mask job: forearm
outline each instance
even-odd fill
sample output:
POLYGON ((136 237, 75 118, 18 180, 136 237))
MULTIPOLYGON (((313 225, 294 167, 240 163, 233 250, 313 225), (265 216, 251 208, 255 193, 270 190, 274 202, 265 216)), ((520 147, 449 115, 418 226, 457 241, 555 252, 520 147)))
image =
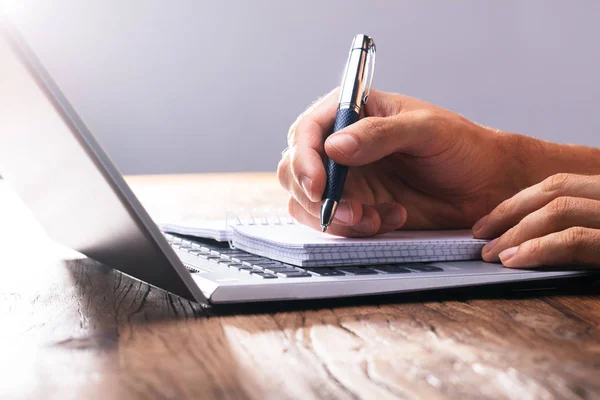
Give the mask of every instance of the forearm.
POLYGON ((518 134, 499 133, 498 137, 500 144, 512 168, 511 172, 515 178, 517 187, 523 189, 540 182, 546 178, 557 173, 594 174, 600 174, 600 149, 585 146, 553 143, 518 134))

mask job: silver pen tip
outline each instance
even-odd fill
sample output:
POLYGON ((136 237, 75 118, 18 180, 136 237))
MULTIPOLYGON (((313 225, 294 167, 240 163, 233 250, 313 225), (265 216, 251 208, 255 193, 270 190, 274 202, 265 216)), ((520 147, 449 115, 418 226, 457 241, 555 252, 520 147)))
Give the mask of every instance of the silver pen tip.
POLYGON ((321 225, 322 231, 322 232, 326 232, 327 228, 327 226, 325 225, 321 225))

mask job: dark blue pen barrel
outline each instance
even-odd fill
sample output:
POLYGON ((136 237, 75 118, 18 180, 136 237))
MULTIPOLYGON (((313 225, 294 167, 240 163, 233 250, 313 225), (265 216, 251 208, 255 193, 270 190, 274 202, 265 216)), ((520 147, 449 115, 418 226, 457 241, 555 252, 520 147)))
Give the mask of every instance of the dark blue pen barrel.
MULTIPOLYGON (((326 168, 327 182, 323 197, 323 199, 330 198, 339 201, 342 195, 348 167, 336 163, 329 159, 327 159, 326 168)), ((359 114, 352 109, 342 109, 337 111, 333 132, 336 132, 358 121, 359 119, 359 114)))

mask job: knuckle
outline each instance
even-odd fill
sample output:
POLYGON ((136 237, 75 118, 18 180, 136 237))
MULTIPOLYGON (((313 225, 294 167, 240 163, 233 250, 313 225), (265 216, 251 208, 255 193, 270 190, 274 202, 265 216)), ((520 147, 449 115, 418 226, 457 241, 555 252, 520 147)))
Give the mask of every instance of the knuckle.
POLYGON ((288 146, 294 146, 298 141, 298 135, 302 135, 303 131, 306 131, 306 126, 312 119, 311 115, 301 114, 297 118, 290 128, 288 135, 288 146))
POLYGON ((547 213, 551 218, 558 219, 562 218, 566 214, 574 207, 575 199, 571 197, 562 196, 556 198, 546 205, 545 208, 547 213))
POLYGON ((551 193, 564 191, 569 185, 572 179, 572 175, 565 173, 558 173, 547 178, 543 181, 541 185, 543 190, 547 192, 551 192, 551 193))
POLYGON ((308 199, 307 198, 306 205, 306 209, 311 215, 315 216, 319 215, 320 211, 320 204, 313 202, 308 199))
POLYGON ((288 146, 290 146, 294 144, 296 135, 297 128, 303 115, 301 113, 292 124, 288 130, 287 139, 288 146))
POLYGON ((437 113, 432 110, 428 109, 421 109, 413 112, 415 123, 424 128, 428 130, 434 130, 438 128, 439 124, 439 120, 441 117, 437 113))
POLYGON ((279 161, 277 168, 277 177, 280 184, 284 187, 286 186, 288 172, 289 166, 289 156, 287 155, 279 161))
POLYGON ((508 246, 512 246, 515 242, 518 235, 519 230, 519 226, 518 225, 516 226, 511 228, 504 233, 499 240, 500 241, 508 246))
POLYGON ((289 163, 291 171, 290 171, 294 176, 298 176, 299 171, 301 170, 302 162, 301 157, 297 157, 297 150, 295 147, 291 147, 289 152, 290 156, 290 163, 289 163))
POLYGON ((329 93, 325 95, 318 98, 314 101, 301 113, 297 116, 295 120, 289 128, 287 137, 289 146, 293 145, 296 141, 297 134, 303 130, 302 127, 314 120, 312 115, 319 106, 332 96, 338 97, 339 89, 339 85, 329 93))
POLYGON ((363 123, 365 127, 365 131, 375 134, 380 132, 382 130, 383 126, 383 118, 379 117, 367 117, 362 119, 363 123))
POLYGON ((510 199, 506 200, 501 203, 492 211, 496 216, 501 218, 509 214, 511 209, 512 209, 510 199))
POLYGON ((582 227, 572 227, 564 231, 564 243, 566 247, 572 250, 577 250, 583 241, 586 235, 586 229, 582 227))
POLYGON ((534 239, 529 241, 528 241, 526 245, 526 250, 529 255, 535 258, 536 258, 541 255, 542 250, 541 241, 538 239, 534 239))
MULTIPOLYGON (((367 117, 362 119, 364 128, 362 132, 367 137, 369 141, 374 142, 379 141, 383 138, 384 130, 384 123, 383 118, 379 117, 367 117)), ((360 135, 355 135, 356 139, 360 142, 360 135)))
POLYGON ((291 196, 288 199, 288 205, 287 203, 288 213, 291 217, 295 218, 297 217, 295 209, 296 209, 295 204, 296 203, 295 199, 291 196))
POLYGON ((311 201, 303 191, 298 184, 292 184, 292 186, 289 190, 295 203, 294 206, 297 207, 296 213, 302 212, 298 208, 298 206, 304 210, 309 214, 316 216, 320 211, 320 204, 311 201))
POLYGON ((307 213, 313 216, 317 216, 320 210, 320 208, 314 203, 304 196, 303 195, 300 199, 296 199, 297 201, 300 205, 306 212, 307 213))

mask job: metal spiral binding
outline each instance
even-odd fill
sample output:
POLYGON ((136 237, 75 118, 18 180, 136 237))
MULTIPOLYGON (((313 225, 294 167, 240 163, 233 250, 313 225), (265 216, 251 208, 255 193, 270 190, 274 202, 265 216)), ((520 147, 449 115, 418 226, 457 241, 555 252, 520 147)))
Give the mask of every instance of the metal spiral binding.
POLYGON ((284 208, 256 208, 250 209, 242 208, 237 211, 227 210, 225 222, 227 227, 233 226, 250 225, 287 225, 296 223, 290 215, 286 212, 284 208))
MULTIPOLYGON (((296 223, 284 208, 256 208, 250 209, 242 208, 237 211, 228 210, 225 218, 226 229, 232 226, 253 225, 291 225, 296 223), (247 218, 243 218, 245 214, 247 218)), ((228 245, 232 248, 235 248, 230 240, 228 245)))

